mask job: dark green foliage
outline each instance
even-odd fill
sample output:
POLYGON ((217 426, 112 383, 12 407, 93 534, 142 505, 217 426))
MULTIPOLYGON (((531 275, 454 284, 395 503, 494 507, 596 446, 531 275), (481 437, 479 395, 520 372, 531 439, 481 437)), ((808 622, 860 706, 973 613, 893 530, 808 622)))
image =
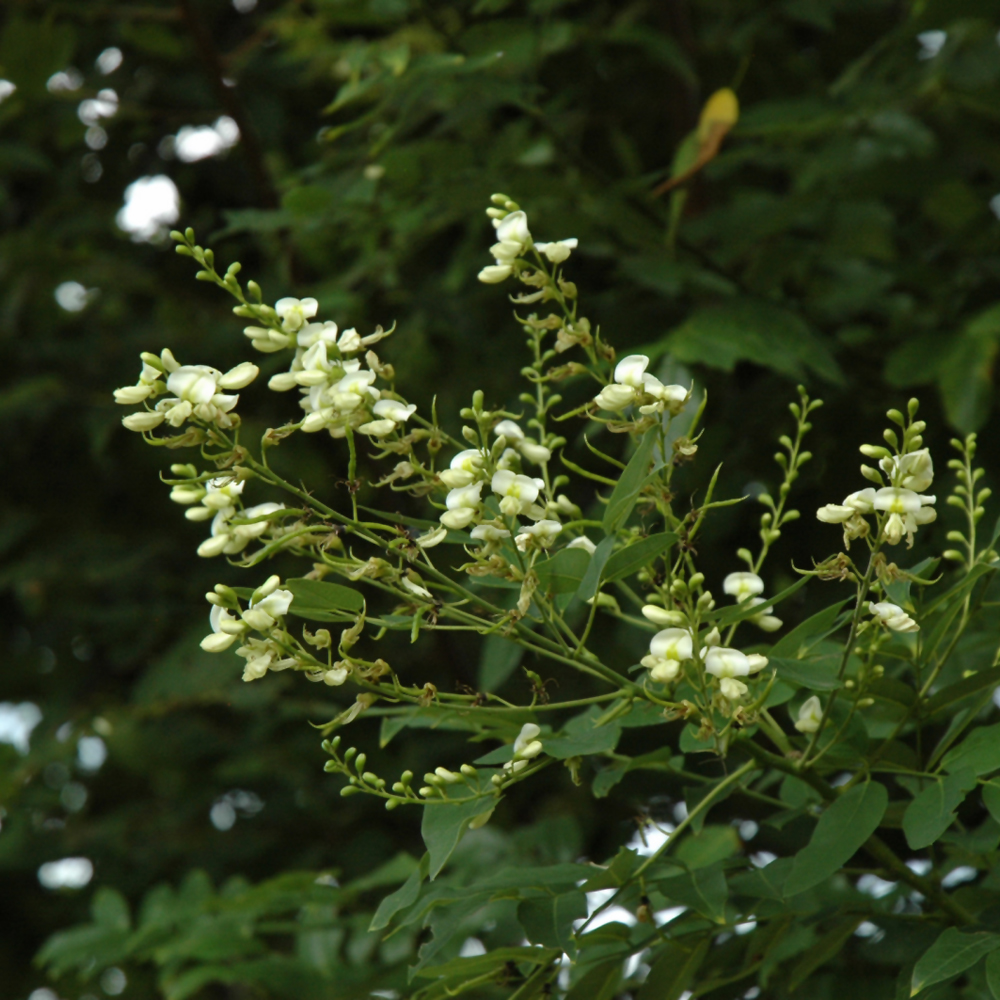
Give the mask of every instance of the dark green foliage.
MULTIPOLYGON (((201 653, 206 592, 221 572, 193 555, 202 533, 184 522, 156 475, 169 461, 121 429, 110 389, 133 381, 140 351, 159 344, 224 370, 247 355, 240 322, 164 243, 133 243, 114 223, 128 183, 167 173, 181 190, 181 222, 209 235, 223 261, 241 259, 268 296, 315 294, 341 326, 399 325, 384 351, 413 400, 451 415, 477 387, 517 410, 510 306, 475 281, 490 235, 482 210, 492 190, 510 191, 547 232, 581 238, 577 280, 593 302, 591 316, 623 351, 641 348, 709 390, 715 414, 697 455, 702 469, 724 462, 718 495, 755 494, 796 379, 826 394, 798 507, 839 500, 884 409, 920 389, 931 411, 929 443, 981 428, 983 465, 998 468, 993 385, 998 346, 1000 53, 994 4, 945 0, 910 6, 875 0, 620 2, 265 1, 243 16, 224 0, 59 3, 13 0, 0 15, 0 76, 18 86, 0 105, 0 452, 0 572, 6 605, 3 701, 36 703, 44 713, 26 755, 0 744, 1 983, 17 999, 48 981, 29 956, 61 973, 60 996, 96 995, 104 967, 125 969, 129 996, 226 997, 366 997, 376 988, 432 997, 481 974, 481 997, 539 998, 585 905, 579 881, 614 890, 639 862, 627 844, 644 809, 662 822, 720 779, 720 766, 681 725, 587 727, 552 719, 560 762, 531 791, 505 798, 490 826, 458 844, 460 828, 442 829, 428 882, 415 810, 385 811, 364 797, 340 798, 313 728, 349 707, 353 695, 278 678, 242 686, 235 662, 201 653), (649 198, 712 91, 736 85, 742 116, 717 157, 694 181, 674 232, 670 200, 649 198), (244 139, 228 153, 189 164, 175 158, 169 136, 233 115, 244 139), (91 858, 96 876, 85 891, 41 889, 38 865, 72 855, 91 858), (79 104, 115 88, 118 111, 87 146, 79 104), (76 756, 80 736, 101 736, 110 756, 97 773, 76 756), (54 289, 71 280, 92 291, 73 312, 56 304, 54 289), (46 89, 50 76, 75 65, 83 75, 78 90, 46 89), (105 77, 93 62, 110 45, 122 49, 123 64, 105 77), (459 958, 462 940, 479 936, 490 954, 459 958), (208 816, 221 802, 236 822, 218 830, 208 816), (934 57, 918 34, 948 33, 934 57)), ((816 889, 792 858, 818 836, 819 793, 771 783, 721 801, 706 828, 650 879, 650 907, 689 906, 664 944, 647 924, 607 923, 582 936, 573 1000, 615 997, 627 955, 652 967, 638 998, 679 997, 695 978, 735 997, 759 980, 767 996, 886 996, 924 984, 923 996, 1000 996, 996 951, 982 964, 996 926, 996 789, 965 795, 968 772, 988 778, 1000 760, 987 723, 999 632, 988 610, 955 649, 926 707, 922 754, 942 775, 905 784, 915 751, 897 740, 881 763, 901 769, 892 787, 880 833, 902 857, 927 842, 947 866, 983 873, 976 885, 949 889, 987 928, 920 937, 904 882, 877 899, 836 878, 816 889), (720 941, 715 921, 754 911, 757 929, 720 941), (744 845, 730 821, 761 820, 761 830, 744 845), (856 916, 877 924, 886 936, 854 937, 856 916), (747 859, 759 850, 782 856, 759 871, 747 859), (787 880, 804 889, 781 917, 787 880)), ((790 561, 804 568, 829 551, 835 535, 808 515, 774 547, 768 593, 788 595, 772 708, 834 689, 836 665, 823 641, 842 621, 842 584, 816 582, 794 593, 790 561)), ((476 646, 437 632, 410 655, 408 623, 382 640, 420 683, 531 693, 516 647, 476 646)), ((384 770, 427 769, 466 751, 467 724, 413 713, 356 722, 382 744, 384 770)), ((750 502, 722 511, 698 546, 717 578, 734 568, 731 551, 754 540, 759 511, 750 502)), ((344 455, 327 440, 289 443, 297 474, 338 503, 348 498, 344 455)), ((631 572, 630 549, 587 565, 563 558, 539 577, 544 590, 588 598, 603 578, 631 572)), ((324 623, 349 606, 314 581, 301 581, 292 612, 324 623)), ((871 740, 887 738, 906 707, 888 684, 874 691, 871 740)), ((626 671, 645 651, 607 624, 597 639, 626 671)), ((607 505, 605 525, 621 523, 632 511, 640 473, 607 505)), ((832 870, 849 863, 867 826, 826 857, 832 870)), ((255 410, 258 432, 285 419, 273 399, 255 410)), ((584 466, 593 459, 571 427, 566 458, 584 466)), ((497 739, 512 740, 523 719, 497 719, 497 739)), ((641 555, 674 541, 656 534, 635 540, 641 555)), ((560 676, 560 699, 589 693, 560 676)), ((645 903, 632 890, 617 902, 633 913, 645 903)), ((595 446, 619 453, 609 434, 595 446)))

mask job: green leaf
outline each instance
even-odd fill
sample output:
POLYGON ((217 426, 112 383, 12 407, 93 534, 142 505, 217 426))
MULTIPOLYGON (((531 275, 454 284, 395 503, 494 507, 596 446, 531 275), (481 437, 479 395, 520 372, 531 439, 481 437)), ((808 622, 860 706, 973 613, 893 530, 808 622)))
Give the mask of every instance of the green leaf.
POLYGON ((569 950, 572 938, 572 925, 575 920, 586 918, 588 909, 586 895, 581 891, 577 890, 555 896, 538 896, 522 900, 517 909, 517 917, 526 937, 532 944, 558 948, 564 951, 569 950))
POLYGON ((423 809, 421 833, 429 855, 428 875, 432 880, 439 874, 461 839, 471 820, 494 809, 499 799, 492 796, 484 796, 457 803, 428 803, 423 809))
POLYGON ((987 783, 982 786, 982 796, 984 804, 995 821, 1000 822, 1000 782, 994 780, 987 783))
POLYGON ((670 548, 676 540, 676 535, 670 532, 664 532, 641 539, 630 545, 613 553, 608 560, 603 574, 604 580, 608 582, 627 577, 643 568, 670 548))
POLYGON ((498 690, 520 665, 525 652, 524 647, 513 641, 497 634, 488 635, 483 644, 478 673, 478 685, 481 690, 491 692, 498 690))
POLYGON ((838 627, 838 620, 841 610, 850 598, 840 601, 811 616, 782 638, 772 647, 769 656, 803 659, 814 646, 838 627))
POLYGON ((751 361, 797 380, 804 379, 807 369, 831 383, 843 384, 843 374, 826 345, 800 316, 780 306, 746 298, 698 309, 666 338, 666 347, 677 360, 687 363, 700 363, 729 372, 741 361, 751 361))
POLYGON ((566 1000, 611 1000, 617 993, 622 977, 622 964, 620 960, 603 963, 591 969, 574 985, 566 996, 566 1000))
POLYGON ((646 432, 628 463, 612 493, 603 517, 603 524, 606 534, 613 535, 626 520, 631 512, 639 493, 649 474, 653 451, 659 430, 654 427, 646 432))
POLYGON ((942 933, 931 947, 916 963, 911 982, 911 997, 927 987, 958 975, 978 962, 983 956, 995 951, 1000 945, 1000 935, 985 932, 963 933, 954 928, 948 928, 942 933))
POLYGON ((725 908, 728 897, 728 886, 721 864, 716 863, 677 877, 669 878, 658 882, 658 889, 671 901, 688 907, 717 923, 725 923, 725 908))
POLYGON ((802 660, 770 656, 768 660, 768 667, 776 669, 780 679, 793 683, 811 690, 833 690, 842 687, 842 682, 837 678, 839 663, 833 662, 827 657, 802 660))
POLYGON ((689 834, 680 844, 675 853, 676 858, 692 869, 701 869, 733 855, 740 850, 740 842, 736 830, 730 825, 710 825, 705 826, 698 832, 689 834))
POLYGON ((703 937, 694 948, 688 948, 677 940, 668 941, 654 962, 647 977, 637 995, 637 1000, 678 1000, 687 989, 704 960, 710 946, 711 938, 703 937))
POLYGON ((964 740, 945 755, 942 766, 947 771, 954 772, 968 768, 978 776, 1000 769, 1000 723, 990 726, 980 727, 972 731, 964 740))
POLYGON ((471 978, 488 972, 495 968, 501 968, 508 963, 529 963, 533 965, 547 965, 561 954, 561 949, 555 948, 521 947, 495 948, 486 954, 464 958, 456 958, 440 965, 420 969, 414 974, 424 978, 432 978, 456 975, 471 978))
POLYGON ((961 700, 985 688, 1000 686, 1000 668, 991 668, 974 674, 946 687, 932 696, 926 706, 924 716, 929 715, 948 707, 961 700))
POLYGON ((368 929, 370 933, 387 927, 393 916, 397 913, 413 904, 418 898, 423 880, 427 877, 429 865, 429 855, 425 853, 416 869, 414 869, 400 888, 382 899, 368 929))
POLYGON ((542 592, 555 594, 574 593, 579 589, 591 561, 591 555, 581 548, 566 548, 547 559, 537 562, 534 568, 539 580, 539 585, 542 592))
POLYGON ((907 806, 903 819, 903 829, 909 846, 915 850, 924 848, 935 842, 956 819, 956 809, 964 800, 968 792, 975 788, 977 783, 975 775, 971 769, 963 768, 941 779, 934 780, 930 786, 922 790, 907 806))
POLYGON ((102 886, 97 889, 91 904, 91 914, 95 924, 108 930, 125 931, 130 930, 131 922, 128 902, 122 894, 110 887, 102 886))
POLYGON ((612 537, 607 537, 600 542, 591 558, 585 574, 576 595, 578 599, 585 602, 594 597, 600 587, 604 568, 613 550, 616 539, 612 537))
POLYGON ((616 747, 621 734, 621 727, 614 722, 569 735, 543 740, 544 753, 559 759, 602 753, 612 750, 616 747))
POLYGON ((335 613, 339 611, 360 612, 364 606, 364 597, 357 591, 341 585, 322 581, 299 578, 286 580, 285 586, 293 595, 290 612, 302 618, 315 621, 330 621, 341 620, 343 616, 335 613))
POLYGON ((992 951, 988 956, 985 964, 986 980, 994 1000, 1000 1000, 1000 950, 996 951, 992 951))
POLYGON ((788 985, 789 992, 792 992, 799 986, 817 969, 839 953, 859 925, 864 919, 864 915, 852 915, 840 921, 813 945, 805 951, 790 973, 788 985))
POLYGON ((938 382, 949 423, 964 434, 978 430, 985 422, 992 408, 994 389, 994 365, 1000 345, 1000 305, 993 305, 977 315, 968 323, 960 336, 952 342, 951 348, 942 361, 939 372, 938 382))
POLYGON ((795 856, 793 869, 784 886, 785 896, 793 896, 817 885, 838 871, 861 847, 876 830, 888 806, 888 793, 883 785, 874 780, 855 786, 842 795, 825 810, 819 820, 808 845, 795 856))

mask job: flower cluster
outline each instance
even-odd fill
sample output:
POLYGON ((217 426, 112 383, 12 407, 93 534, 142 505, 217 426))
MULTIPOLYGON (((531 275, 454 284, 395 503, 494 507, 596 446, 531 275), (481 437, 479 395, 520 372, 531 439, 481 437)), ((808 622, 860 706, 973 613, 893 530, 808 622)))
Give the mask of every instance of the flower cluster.
POLYGON ((639 412, 646 415, 667 413, 673 415, 679 414, 690 398, 691 390, 678 385, 665 385, 653 375, 646 372, 650 359, 644 355, 630 355, 618 362, 614 370, 613 381, 604 387, 593 400, 600 410, 620 412, 632 405, 638 405, 639 412))
POLYGON ((497 241, 490 249, 496 263, 483 268, 478 275, 479 280, 488 284, 500 283, 526 266, 520 259, 533 248, 540 257, 544 256, 550 263, 559 264, 567 260, 578 244, 577 239, 571 238, 549 243, 535 243, 532 238, 525 213, 519 206, 505 195, 497 194, 492 197, 494 206, 486 211, 496 231, 497 241))
POLYGON ((651 640, 649 652, 640 663, 649 670, 650 678, 658 683, 669 684, 679 678, 684 662, 701 663, 705 672, 717 680, 720 693, 727 701, 736 702, 749 692, 748 686, 740 678, 757 674, 768 664, 767 658, 758 654, 745 654, 739 650, 723 646, 718 628, 711 628, 697 635, 683 612, 663 608, 657 605, 645 605, 642 610, 644 616, 655 624, 664 624, 670 626, 656 633, 651 640), (700 646, 695 647, 696 635, 700 646))
POLYGON ((144 352, 141 356, 143 364, 137 384, 114 390, 115 401, 123 406, 158 399, 155 405, 126 416, 122 422, 128 430, 146 433, 165 423, 174 428, 180 428, 189 418, 225 429, 235 426, 237 419, 232 412, 240 397, 223 391, 243 388, 251 383, 259 373, 259 368, 249 362, 243 362, 224 374, 216 369, 202 365, 180 365, 169 349, 164 349, 159 356, 144 352))
POLYGON ((756 573, 743 571, 728 574, 723 582, 723 589, 726 594, 735 597, 738 603, 761 609, 747 619, 768 633, 782 628, 783 621, 772 614, 774 608, 765 606, 767 602, 760 596, 764 589, 764 582, 756 573))
POLYGON ((239 639, 242 643, 236 653, 247 660, 243 675, 243 681, 259 679, 269 671, 285 670, 298 664, 297 658, 288 654, 279 641, 281 620, 288 611, 293 599, 292 592, 280 588, 280 577, 273 575, 251 595, 246 609, 241 609, 236 593, 226 586, 219 585, 205 597, 213 607, 210 613, 211 633, 202 640, 201 647, 208 652, 223 652, 239 639), (263 639, 250 636, 250 632, 263 633, 263 639))
POLYGON ((242 506, 242 495, 246 482, 230 475, 212 477, 200 476, 193 465, 173 465, 170 472, 183 479, 172 481, 171 500, 188 508, 185 512, 186 519, 197 522, 211 520, 210 536, 197 548, 198 555, 208 558, 220 555, 235 555, 243 551, 251 541, 267 535, 274 536, 280 533, 280 529, 275 523, 275 516, 287 508, 282 503, 266 502, 247 507, 242 506))
POLYGON ((365 358, 370 367, 365 369, 356 354, 387 335, 382 329, 362 338, 354 328, 341 331, 334 322, 307 322, 317 314, 317 300, 285 298, 277 302, 274 311, 281 321, 279 330, 250 325, 244 332, 258 349, 268 352, 294 346, 295 352, 289 370, 275 375, 269 381, 269 388, 282 393, 298 387, 302 395, 300 406, 306 414, 300 428, 308 434, 326 429, 333 438, 344 438, 349 429, 377 439, 385 438, 410 419, 417 407, 401 402, 390 390, 379 390, 374 384, 379 374, 392 377, 391 367, 382 365, 371 350, 365 358))
POLYGON ((870 537, 871 526, 865 518, 874 514, 877 526, 876 541, 896 545, 905 537, 909 548, 919 527, 933 522, 938 514, 933 506, 937 497, 923 493, 932 485, 934 474, 933 462, 928 449, 922 446, 922 432, 926 426, 924 422, 914 420, 917 408, 916 400, 910 400, 908 422, 899 411, 891 410, 887 416, 903 430, 902 444, 894 430, 886 429, 884 436, 894 452, 883 446, 863 445, 860 450, 868 457, 878 459, 878 469, 862 464, 861 471, 865 478, 877 484, 879 488, 870 487, 852 493, 840 504, 828 504, 817 510, 817 518, 826 523, 843 525, 845 549, 853 539, 870 537))

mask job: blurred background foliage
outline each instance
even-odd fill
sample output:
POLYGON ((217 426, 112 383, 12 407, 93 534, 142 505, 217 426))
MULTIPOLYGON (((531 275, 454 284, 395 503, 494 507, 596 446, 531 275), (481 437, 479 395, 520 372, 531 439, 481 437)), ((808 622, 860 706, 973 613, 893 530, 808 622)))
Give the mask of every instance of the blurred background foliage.
MULTIPOLYGON (((324 317, 361 330, 399 323, 383 354, 396 365, 402 392, 450 420, 476 387, 516 408, 518 339, 502 295, 475 280, 491 238, 483 209, 496 189, 526 206, 538 239, 580 238, 572 269, 588 316, 619 349, 641 347, 710 392, 709 426, 688 489, 719 460, 728 494, 755 493, 776 478, 770 453, 798 379, 824 398, 799 499, 804 512, 853 488, 859 440, 876 440, 882 410, 920 391, 938 449, 952 432, 989 429, 1000 327, 1000 19, 991 0, 670 0, 293 0, 13 0, 4 6, 0 45, 0 425, 4 470, 0 506, 0 575, 5 597, 0 857, 0 978, 5 996, 24 998, 47 981, 29 959, 52 933, 94 917, 94 923, 49 951, 57 969, 92 954, 91 978, 58 981, 59 995, 183 996, 334 996, 367 996, 372 989, 404 990, 417 929, 382 942, 366 928, 381 895, 405 879, 421 849, 415 816, 339 796, 312 728, 339 711, 332 698, 279 676, 242 686, 235 662, 200 654, 205 589, 235 573, 193 555, 202 531, 182 520, 156 475, 171 460, 122 430, 110 390, 133 380, 140 350, 169 346, 183 360, 227 368, 250 354, 224 295, 195 282, 149 218, 154 193, 164 221, 192 225, 225 263, 238 258, 269 297, 315 294, 324 317), (650 197, 713 90, 736 88, 742 115, 717 158, 674 199, 650 197), (87 888, 69 888, 42 864, 84 858, 94 867, 87 888)), ((607 858, 634 835, 639 811, 665 809, 683 793, 662 774, 632 776, 600 801, 551 771, 543 792, 511 798, 456 866, 607 858)), ((529 683, 493 651, 439 638, 388 652, 415 677, 446 686, 508 683, 523 696, 529 683)), ((462 752, 463 735, 404 730, 385 748, 380 770, 423 769, 462 752)), ((335 442, 311 440, 292 449, 298 473, 325 496, 343 499, 344 454, 335 442)), ((717 519, 702 556, 720 574, 734 568, 734 548, 753 539, 758 513, 749 502, 717 519)), ((826 556, 835 540, 809 517, 774 550, 768 592, 791 580, 789 564, 826 556)), ((257 395, 251 431, 284 419, 286 400, 257 395)), ((983 434, 982 464, 997 468, 998 441, 983 434)), ((506 909, 489 917, 498 942, 512 917, 506 909)), ((363 738, 375 742, 377 721, 360 720, 363 738)), ((62 881, 88 882, 77 864, 62 881)))

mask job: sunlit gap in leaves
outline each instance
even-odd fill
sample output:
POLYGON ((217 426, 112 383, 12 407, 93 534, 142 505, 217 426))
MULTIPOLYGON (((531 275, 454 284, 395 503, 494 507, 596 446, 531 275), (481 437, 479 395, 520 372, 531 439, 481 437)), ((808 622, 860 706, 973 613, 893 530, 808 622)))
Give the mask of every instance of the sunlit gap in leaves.
POLYGON ((42 719, 42 713, 38 706, 30 701, 17 704, 3 701, 0 705, 0 743, 12 744, 19 753, 24 754, 28 752, 31 732, 42 719))
POLYGON ((177 187, 171 179, 163 174, 138 179, 126 188, 123 207, 115 217, 119 228, 130 234, 134 242, 154 242, 165 237, 169 227, 178 220, 180 211, 180 197, 177 187))
POLYGON ((63 889, 79 889, 85 887, 91 881, 94 871, 92 862, 88 859, 83 857, 69 857, 45 863, 39 867, 37 875, 39 882, 44 888, 52 890, 63 889))

